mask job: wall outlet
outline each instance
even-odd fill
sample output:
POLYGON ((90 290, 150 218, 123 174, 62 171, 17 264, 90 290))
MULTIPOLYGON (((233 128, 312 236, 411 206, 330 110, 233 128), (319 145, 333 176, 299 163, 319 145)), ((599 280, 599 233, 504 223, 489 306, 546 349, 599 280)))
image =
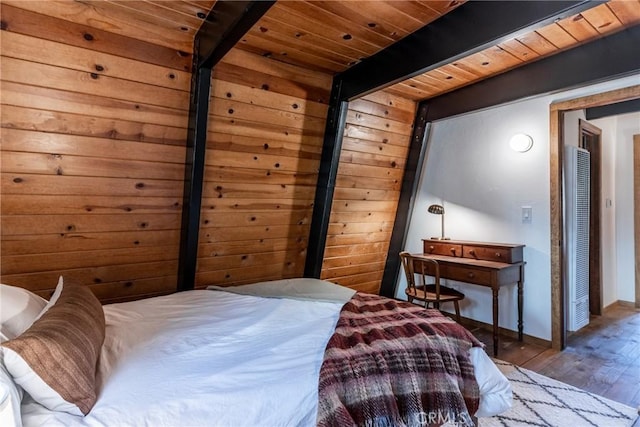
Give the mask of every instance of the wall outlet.
POLYGON ((522 223, 525 224, 531 224, 532 222, 532 207, 530 206, 522 206, 522 223))

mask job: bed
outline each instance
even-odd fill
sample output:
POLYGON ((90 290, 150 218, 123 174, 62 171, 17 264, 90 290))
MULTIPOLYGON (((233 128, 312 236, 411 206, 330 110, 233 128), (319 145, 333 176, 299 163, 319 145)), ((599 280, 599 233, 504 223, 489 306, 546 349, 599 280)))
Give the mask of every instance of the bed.
MULTIPOLYGON (((393 341, 415 340, 440 342, 439 332, 430 337, 416 330, 393 340, 384 340, 381 334, 392 331, 415 315, 425 319, 436 329, 456 323, 437 312, 376 296, 357 293, 330 283, 313 279, 291 279, 232 288, 188 291, 136 301, 104 306, 104 336, 95 356, 95 402, 81 413, 53 404, 40 396, 36 400, 17 385, 22 374, 9 366, 15 351, 9 346, 46 321, 45 315, 19 336, 2 344, 3 362, 0 366, 0 404, 5 419, 20 420, 26 426, 183 426, 283 426, 340 425, 427 425, 470 421, 472 416, 490 416, 506 410, 511 404, 511 387, 475 340, 465 338, 466 331, 460 327, 459 337, 445 345, 444 357, 422 353, 419 358, 440 369, 437 386, 452 389, 434 398, 440 409, 406 406, 399 397, 418 380, 404 372, 392 372, 393 383, 384 387, 376 386, 383 383, 362 368, 345 362, 363 357, 377 361, 375 369, 380 369, 380 354, 367 354, 374 345, 390 346, 393 341), (363 408, 385 404, 398 407, 358 411, 352 400, 364 399, 363 408), (384 315, 387 323, 372 325, 367 319, 384 315), (385 401, 389 392, 391 386, 397 403, 385 401), (358 395, 358 384, 364 384, 367 396, 358 395), (441 361, 448 358, 452 367, 445 371, 441 361), (369 344, 361 342, 367 334, 375 337, 369 344), (463 373, 455 370, 471 371, 472 384, 463 373), (461 404, 473 409, 467 414, 461 404), (354 354, 353 348, 367 349, 354 354), (355 313, 362 307, 366 313, 355 313), (473 403, 474 393, 480 398, 473 403)), ((394 362, 401 368, 409 359, 404 355, 394 362)), ((31 394, 37 395, 42 384, 38 383, 31 394)), ((52 298, 49 309, 61 302, 52 298)), ((73 326, 69 326, 67 335, 74 335, 73 326)), ((383 364, 394 365, 386 359, 383 364)))

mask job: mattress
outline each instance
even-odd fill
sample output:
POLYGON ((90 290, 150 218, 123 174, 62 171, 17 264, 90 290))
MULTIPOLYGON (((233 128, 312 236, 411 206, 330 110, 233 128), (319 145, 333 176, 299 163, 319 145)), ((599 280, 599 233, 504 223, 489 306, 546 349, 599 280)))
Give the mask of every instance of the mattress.
MULTIPOLYGON (((321 301, 259 296, 211 290, 196 290, 131 302, 104 306, 107 328, 98 372, 99 394, 97 403, 86 417, 79 417, 65 413, 49 411, 25 395, 21 410, 24 426, 173 426, 177 425, 238 426, 315 426, 318 400, 318 377, 325 347, 334 330, 343 301, 327 299, 321 301)), ((479 416, 488 416, 507 410, 511 401, 511 386, 482 349, 473 349, 471 355, 481 394, 479 416)))

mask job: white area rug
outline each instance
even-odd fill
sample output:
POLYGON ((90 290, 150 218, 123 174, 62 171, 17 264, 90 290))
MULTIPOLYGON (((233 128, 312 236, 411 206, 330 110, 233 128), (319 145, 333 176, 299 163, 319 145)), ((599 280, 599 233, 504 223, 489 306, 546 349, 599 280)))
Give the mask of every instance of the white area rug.
POLYGON ((494 360, 499 368, 512 384, 513 394, 513 405, 511 409, 499 416, 487 418, 480 418, 479 423, 480 427, 491 427, 496 426, 505 427, 534 426, 557 427, 581 427, 585 426, 602 427, 630 427, 638 417, 638 410, 577 388, 503 361, 494 360))

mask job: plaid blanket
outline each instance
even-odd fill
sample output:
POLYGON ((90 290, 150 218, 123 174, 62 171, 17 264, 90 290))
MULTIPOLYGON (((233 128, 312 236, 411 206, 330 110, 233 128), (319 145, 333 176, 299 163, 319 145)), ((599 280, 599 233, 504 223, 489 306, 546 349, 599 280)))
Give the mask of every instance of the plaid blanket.
POLYGON ((468 352, 471 346, 483 346, 470 332, 436 310, 430 310, 411 304, 373 295, 357 293, 343 306, 334 334, 328 342, 320 372, 317 426, 352 426, 387 427, 440 425, 448 422, 461 426, 473 426, 471 417, 477 410, 479 402, 479 391, 468 352))

